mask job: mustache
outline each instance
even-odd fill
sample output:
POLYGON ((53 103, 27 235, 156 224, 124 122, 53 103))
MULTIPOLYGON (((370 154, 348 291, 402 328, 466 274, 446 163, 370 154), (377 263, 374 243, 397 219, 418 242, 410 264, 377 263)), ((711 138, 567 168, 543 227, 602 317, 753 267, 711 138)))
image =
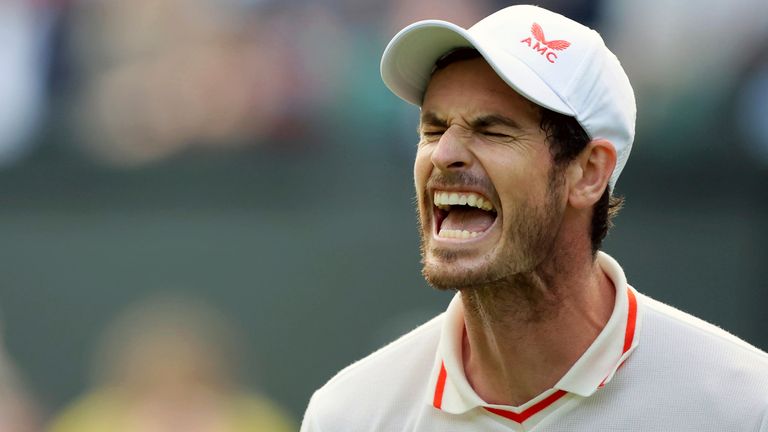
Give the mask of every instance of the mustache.
POLYGON ((490 181, 487 177, 480 177, 464 171, 458 172, 436 172, 432 174, 428 180, 426 185, 428 189, 452 188, 458 188, 462 186, 468 186, 479 187, 483 190, 492 191, 495 193, 495 189, 490 181))

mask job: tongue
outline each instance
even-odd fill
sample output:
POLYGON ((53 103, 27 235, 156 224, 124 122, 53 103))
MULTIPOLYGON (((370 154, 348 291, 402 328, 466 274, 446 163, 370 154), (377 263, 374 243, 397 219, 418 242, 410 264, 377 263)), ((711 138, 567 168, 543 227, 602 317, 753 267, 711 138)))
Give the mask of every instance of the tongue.
POLYGON ((489 228, 495 219, 495 215, 491 212, 486 211, 471 207, 453 206, 450 211, 442 222, 441 229, 460 230, 465 230, 471 232, 482 232, 489 228))

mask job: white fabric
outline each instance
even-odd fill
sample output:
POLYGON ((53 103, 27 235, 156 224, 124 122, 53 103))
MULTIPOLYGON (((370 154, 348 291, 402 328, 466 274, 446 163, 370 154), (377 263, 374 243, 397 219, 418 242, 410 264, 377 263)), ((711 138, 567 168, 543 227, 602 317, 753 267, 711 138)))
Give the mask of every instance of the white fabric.
POLYGON ((466 29, 445 21, 433 20, 420 21, 405 28, 395 35, 386 48, 382 57, 381 70, 382 79, 392 92, 406 101, 420 106, 437 59, 452 49, 460 47, 475 47, 501 78, 520 94, 539 105, 560 113, 574 116, 592 139, 605 139, 612 143, 617 153, 617 163, 609 184, 614 187, 630 153, 635 131, 636 103, 631 85, 617 58, 608 49, 597 32, 563 16, 535 6, 517 5, 500 10, 466 29))
POLYGON ((599 253, 598 262, 617 288, 616 304, 610 320, 590 348, 553 388, 520 407, 508 407, 485 404, 470 387, 457 360, 461 358, 456 343, 463 321, 460 302, 454 299, 447 311, 364 359, 344 369, 312 396, 301 427, 301 432, 422 431, 459 432, 468 431, 683 431, 768 431, 768 355, 718 328, 641 294, 628 287, 620 266, 606 254, 599 253), (485 407, 520 413, 563 390, 567 392, 545 408, 520 422, 489 411, 485 407), (637 303, 635 328, 629 349, 623 354, 628 320, 628 294, 635 296, 637 303), (440 364, 445 360, 447 371, 441 409, 434 407, 435 393, 440 364))

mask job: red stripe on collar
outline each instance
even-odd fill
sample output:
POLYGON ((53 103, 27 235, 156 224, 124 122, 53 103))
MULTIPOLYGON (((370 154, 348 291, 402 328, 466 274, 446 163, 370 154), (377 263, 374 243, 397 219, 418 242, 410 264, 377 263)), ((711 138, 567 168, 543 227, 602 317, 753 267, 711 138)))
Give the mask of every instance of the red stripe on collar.
POLYGON ((433 400, 433 407, 440 409, 442 405, 442 401, 446 380, 447 376, 447 372, 445 367, 444 362, 441 362, 441 368, 438 377, 433 400))
POLYGON ((491 407, 483 407, 488 411, 514 421, 518 423, 522 423, 529 418, 539 412, 545 409, 567 394, 567 392, 563 390, 557 390, 556 392, 525 410, 519 413, 491 407))
MULTIPOLYGON (((637 315, 637 302, 636 297, 630 288, 627 288, 628 304, 628 315, 622 356, 630 349, 634 341, 634 336, 636 327, 637 315)), ((605 377, 598 387, 601 388, 605 386, 605 382, 609 377, 605 377)), ((625 360, 618 366, 617 369, 622 367, 625 360)))
POLYGON ((628 303, 628 317, 623 350, 622 355, 626 353, 630 349, 633 344, 637 317, 637 301, 634 294, 630 288, 627 288, 628 303))

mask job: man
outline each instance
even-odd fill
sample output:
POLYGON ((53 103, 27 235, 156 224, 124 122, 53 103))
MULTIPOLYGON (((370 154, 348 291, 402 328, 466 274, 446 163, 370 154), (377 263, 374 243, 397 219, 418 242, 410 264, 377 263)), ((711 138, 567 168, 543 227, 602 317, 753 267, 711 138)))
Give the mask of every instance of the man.
POLYGON ((423 21, 405 28, 389 43, 382 60, 382 79, 402 99, 421 106, 420 139, 414 169, 421 233, 424 277, 437 289, 458 291, 446 312, 342 371, 312 396, 301 431, 587 431, 600 430, 685 431, 768 431, 768 355, 726 332, 640 294, 628 285, 619 263, 598 250, 618 203, 610 193, 628 157, 634 136, 635 105, 632 87, 619 63, 596 32, 559 15, 533 6, 512 6, 491 15, 467 30, 442 21, 423 21))

